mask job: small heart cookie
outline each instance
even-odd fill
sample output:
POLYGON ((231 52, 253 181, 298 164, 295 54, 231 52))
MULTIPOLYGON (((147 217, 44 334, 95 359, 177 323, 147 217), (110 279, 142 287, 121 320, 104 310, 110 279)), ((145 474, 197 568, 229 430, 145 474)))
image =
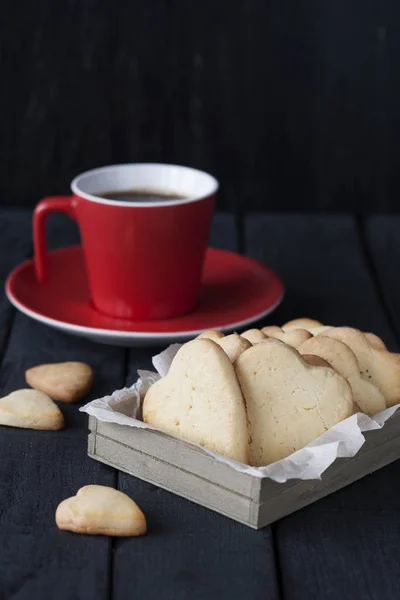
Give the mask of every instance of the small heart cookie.
POLYGON ((199 335, 197 339, 201 339, 203 338, 212 340, 218 342, 218 340, 224 338, 224 334, 222 332, 215 330, 208 330, 203 332, 199 335))
POLYGON ((329 325, 323 325, 319 327, 314 327, 309 329, 309 332, 314 336, 315 336, 322 334, 322 336, 324 332, 331 328, 331 326, 329 325))
POLYGON ((227 355, 231 362, 234 363, 239 356, 243 352, 247 349, 252 345, 248 340, 237 334, 231 334, 215 341, 224 351, 227 355))
POLYGON ((386 344, 384 343, 382 339, 375 334, 370 332, 367 332, 364 334, 372 346, 377 349, 383 350, 387 350, 386 344))
POLYGON ((222 348, 210 339, 196 339, 183 345, 179 350, 173 360, 168 374, 151 386, 145 396, 143 404, 143 421, 172 435, 207 447, 219 453, 244 463, 248 462, 248 436, 245 406, 242 394, 231 362, 222 348))
POLYGON ((347 327, 334 327, 323 333, 323 335, 343 342, 353 351, 357 358, 362 378, 378 387, 385 397, 387 407, 393 406, 400 401, 400 355, 391 353, 386 350, 376 348, 372 346, 366 335, 359 330, 347 327))
POLYGON ((287 344, 295 348, 296 348, 302 343, 312 337, 312 334, 307 330, 298 328, 285 331, 279 327, 275 326, 267 326, 262 329, 262 331, 266 336, 278 339, 287 344))
POLYGON ((76 495, 61 502, 57 508, 55 517, 56 523, 59 529, 83 534, 117 536, 137 536, 145 534, 147 529, 145 516, 135 502, 125 494, 113 488, 99 485, 88 485, 81 488, 76 495))
POLYGON ((282 326, 282 331, 289 331, 299 329, 304 329, 312 333, 313 333, 313 330, 318 329, 325 326, 320 322, 316 320, 308 318, 300 318, 289 321, 282 326))
POLYGON ((334 369, 348 380, 352 389, 354 400, 363 412, 371 416, 385 409, 385 398, 381 391, 369 381, 362 379, 357 358, 353 351, 344 343, 336 339, 321 335, 310 339, 299 346, 298 351, 302 354, 305 359, 304 354, 313 354, 326 360, 334 369))
POLYGON ((40 430, 58 430, 63 428, 64 424, 64 419, 62 413, 52 399, 42 392, 37 390, 27 389, 20 389, 0 399, 0 425, 2 425, 40 430))
POLYGON ((295 349, 277 340, 275 343, 260 343, 241 354, 235 364, 237 376, 245 399, 250 432, 250 465, 263 466, 281 459, 302 448, 337 423, 354 414, 353 396, 348 382, 331 368, 309 366, 295 349))
POLYGON ((54 399, 60 401, 70 403, 78 401, 85 397, 91 387, 93 380, 93 374, 92 370, 87 364, 79 362, 66 362, 62 363, 46 364, 37 366, 27 370, 25 374, 26 382, 33 388, 41 391, 47 394, 54 399))
POLYGON ((249 341, 252 345, 258 344, 266 339, 266 337, 261 330, 257 329, 250 329, 240 334, 242 338, 244 338, 249 341))

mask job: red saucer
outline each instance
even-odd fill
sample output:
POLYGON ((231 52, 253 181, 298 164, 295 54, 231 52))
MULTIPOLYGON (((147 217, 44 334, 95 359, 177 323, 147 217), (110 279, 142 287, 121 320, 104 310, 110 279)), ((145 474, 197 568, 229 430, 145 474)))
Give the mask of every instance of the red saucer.
POLYGON ((111 318, 98 313, 91 304, 81 246, 73 246, 49 252, 49 280, 43 283, 37 282, 32 259, 18 266, 9 276, 6 283, 7 296, 14 306, 30 317, 61 330, 105 343, 130 346, 179 341, 193 337, 205 329, 217 329, 228 331, 240 329, 273 311, 283 298, 283 286, 277 274, 254 260, 228 251, 208 249, 205 265, 201 295, 197 309, 188 315, 170 320, 138 322, 111 318))

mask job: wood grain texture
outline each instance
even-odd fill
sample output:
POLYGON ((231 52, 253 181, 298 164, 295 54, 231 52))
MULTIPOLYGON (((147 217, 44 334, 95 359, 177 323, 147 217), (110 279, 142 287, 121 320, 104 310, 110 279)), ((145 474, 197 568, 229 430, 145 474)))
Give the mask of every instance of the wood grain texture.
POLYGON ((379 284, 383 299, 388 309, 392 322, 397 334, 397 339, 400 339, 400 315, 399 311, 400 301, 400 286, 399 282, 400 262, 400 219, 394 215, 391 216, 377 215, 369 218, 364 222, 363 229, 369 251, 369 257, 373 267, 376 280, 379 284))
POLYGON ((251 598, 260 600, 266 597, 274 599, 279 597, 277 593, 272 546, 268 542, 268 536, 264 539, 263 535, 184 499, 129 476, 119 477, 119 489, 128 493, 144 510, 152 533, 145 541, 132 539, 118 541, 115 552, 113 598, 123 598, 128 585, 151 598, 165 597, 186 600, 188 593, 196 600, 210 599, 251 598))
MULTIPOLYGON (((101 600, 108 598, 110 540, 102 537, 77 536, 57 530, 54 519, 55 509, 60 501, 76 493, 81 486, 92 483, 115 486, 114 470, 94 462, 87 457, 87 416, 78 412, 78 405, 59 404, 65 418, 65 429, 59 432, 44 432, 0 427, 0 547, 0 598, 53 598, 55 589, 61 599, 81 598, 101 600)), ((124 350, 100 346, 52 330, 17 313, 5 350, 0 375, 0 396, 22 387, 27 387, 24 378, 25 369, 36 364, 69 360, 82 360, 91 364, 95 373, 95 383, 90 398, 102 395, 122 385, 124 376, 124 350)), ((18 258, 18 243, 15 254, 10 251, 10 239, 22 240, 30 246, 30 213, 20 218, 7 214, 0 218, 0 223, 8 222, 8 234, 0 237, 0 256, 10 256, 13 261, 18 258)), ((77 240, 75 226, 68 227, 68 219, 56 218, 49 223, 48 238, 51 247, 68 244, 77 240)))
POLYGON ((1 428, 0 436, 0 516, 1 520, 0 535, 0 598, 49 599, 54 597, 54 590, 57 589, 57 597, 63 600, 74 598, 107 599, 109 539, 75 535, 59 531, 55 524, 55 510, 60 501, 75 494, 80 487, 89 483, 97 483, 114 486, 114 470, 91 460, 86 454, 87 440, 81 436, 68 439, 55 433, 26 431, 1 428))
POLYGON ((330 600, 365 598, 390 600, 398 594, 400 586, 397 558, 393 554, 399 542, 399 512, 397 503, 399 471, 399 460, 392 464, 279 522, 276 527, 277 532, 279 557, 282 573, 284 597, 293 600, 324 597, 330 600))
MULTIPOLYGON (((396 483, 400 477, 400 460, 391 465, 277 522, 273 527, 277 562, 279 566, 282 595, 287 600, 316 600, 320 598, 331 600, 365 598, 389 600, 398 594, 400 582, 396 559, 391 555, 399 541, 397 525, 400 515, 395 499, 398 492, 396 483)), ((392 350, 397 351, 398 345, 383 308, 366 260, 354 220, 346 215, 327 218, 316 216, 257 215, 246 220, 246 252, 272 266, 281 274, 288 289, 283 306, 267 321, 280 323, 301 316, 313 317, 329 323, 354 325, 381 334, 392 350)), ((394 278, 390 285, 397 286, 394 278)))
POLYGON ((380 206, 396 211, 400 180, 397 144, 400 128, 398 113, 400 82, 397 66, 398 38, 392 24, 399 20, 400 8, 397 0, 366 4, 361 0, 324 3, 313 0, 305 4, 290 0, 232 0, 228 5, 210 0, 192 3, 182 0, 144 0, 107 2, 60 0, 56 8, 50 0, 40 0, 33 5, 3 0, 0 26, 1 52, 0 62, 4 93, 0 95, 0 149, 2 160, 0 195, 3 203, 32 206, 43 195, 66 192, 72 176, 89 168, 122 161, 162 161, 182 163, 209 170, 221 179, 220 209, 351 209, 364 213, 380 206))
POLYGON ((268 317, 265 324, 281 324, 289 320, 300 317, 310 317, 331 325, 348 325, 367 331, 372 331, 383 338, 391 349, 395 349, 396 341, 387 318, 381 306, 379 295, 370 274, 354 217, 346 215, 339 215, 326 217, 319 215, 266 215, 259 214, 249 216, 246 220, 246 253, 275 269, 282 278, 287 291, 283 303, 276 313, 268 317))
POLYGON ((19 263, 30 257, 32 249, 30 237, 30 228, 31 230, 30 215, 25 211, 10 211, 4 212, 3 210, 0 214, 0 246, 3 250, 0 254, 0 284, 1 288, 0 299, 0 354, 4 351, 5 346, 15 314, 14 309, 8 301, 6 297, 4 288, 7 277, 11 270, 16 267, 19 263))

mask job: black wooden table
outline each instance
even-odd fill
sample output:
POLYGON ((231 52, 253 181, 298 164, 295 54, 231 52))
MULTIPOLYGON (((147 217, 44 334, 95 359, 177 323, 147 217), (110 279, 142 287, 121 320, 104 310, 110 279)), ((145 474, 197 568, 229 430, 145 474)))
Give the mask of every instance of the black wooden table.
MULTIPOLYGON (((74 600, 125 600, 133 597, 145 600, 267 600, 314 600, 400 599, 400 462, 396 462, 354 484, 262 530, 256 532, 190 502, 87 458, 87 419, 75 406, 62 405, 67 427, 60 432, 39 432, 0 427, 0 600, 74 600), (137 501, 147 516, 149 532, 146 537, 127 539, 81 536, 57 530, 53 516, 58 503, 89 482, 117 487, 137 501)), ((308 215, 254 214, 241 221, 229 215, 216 216, 212 234, 212 245, 244 252, 278 270, 288 290, 283 305, 262 324, 279 322, 306 315, 330 324, 347 324, 380 334, 392 350, 397 350, 400 331, 400 217, 373 216, 361 223, 349 215, 328 216, 308 215)), ((69 360, 86 360, 95 370, 95 385, 89 400, 135 381, 137 368, 150 368, 150 358, 159 348, 125 350, 96 344, 48 329, 14 311, 2 294, 0 304, 1 396, 24 386, 24 369, 40 363, 69 360)), ((0 212, 0 271, 3 283, 9 270, 32 253, 29 212, 0 212)), ((77 230, 66 218, 52 218, 49 227, 50 246, 55 247, 77 242, 77 230)))

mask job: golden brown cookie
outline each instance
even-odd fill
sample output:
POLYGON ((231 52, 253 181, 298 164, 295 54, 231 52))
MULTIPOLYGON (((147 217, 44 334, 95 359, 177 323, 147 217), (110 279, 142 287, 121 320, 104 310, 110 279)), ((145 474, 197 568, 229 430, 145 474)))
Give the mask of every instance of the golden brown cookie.
POLYGON ((302 343, 312 337, 312 334, 308 331, 304 329, 297 328, 286 331, 276 326, 267 326, 262 329, 262 331, 266 336, 278 339, 287 344, 295 348, 296 348, 302 343))
POLYGON ((222 348, 229 358, 233 364, 239 355, 252 345, 248 340, 237 334, 231 334, 219 339, 214 341, 222 348))
POLYGON ((2 425, 40 430, 58 430, 63 428, 64 424, 64 419, 62 413, 52 399, 42 392, 37 390, 27 389, 22 389, 13 392, 7 396, 0 399, 0 425, 2 425))
POLYGON ((201 339, 203 338, 210 339, 217 342, 220 339, 224 338, 224 334, 222 332, 215 330, 206 330, 199 335, 197 339, 201 339))
POLYGON ((76 495, 61 502, 57 508, 55 517, 57 525, 60 529, 82 534, 117 536, 137 536, 145 534, 147 529, 145 516, 135 502, 124 493, 113 488, 97 485, 88 485, 81 488, 76 495))
POLYGON ((224 350, 216 343, 209 339, 196 339, 183 345, 174 358, 167 375, 152 385, 145 396, 143 406, 143 421, 174 436, 196 443, 241 462, 248 462, 248 436, 245 406, 241 390, 231 362, 224 350))
POLYGON ((87 394, 92 386, 93 378, 93 374, 92 370, 87 364, 79 362, 65 362, 61 363, 45 364, 28 369, 25 374, 26 382, 33 388, 41 391, 47 394, 52 398, 56 400, 69 403, 76 402, 83 399, 87 394))
POLYGON ((334 425, 352 415, 354 411, 352 392, 349 383, 331 368, 309 366, 295 349, 277 340, 275 343, 260 343, 241 354, 235 364, 236 372, 246 403, 250 434, 250 464, 258 466, 266 465, 281 459, 300 449, 334 425))
POLYGON ((359 330, 347 327, 336 327, 324 332, 324 336, 330 337, 343 342, 353 351, 357 358, 362 378, 378 387, 384 396, 386 401, 386 406, 392 406, 400 402, 400 355, 391 353, 386 350, 378 349, 372 346, 366 335, 359 330))
POLYGON ((369 381, 362 379, 357 358, 353 351, 344 343, 336 339, 321 335, 310 339, 299 346, 298 350, 302 355, 307 354, 315 354, 325 359, 334 369, 348 380, 352 389, 354 400, 363 412, 371 416, 385 409, 385 398, 381 391, 369 381))

